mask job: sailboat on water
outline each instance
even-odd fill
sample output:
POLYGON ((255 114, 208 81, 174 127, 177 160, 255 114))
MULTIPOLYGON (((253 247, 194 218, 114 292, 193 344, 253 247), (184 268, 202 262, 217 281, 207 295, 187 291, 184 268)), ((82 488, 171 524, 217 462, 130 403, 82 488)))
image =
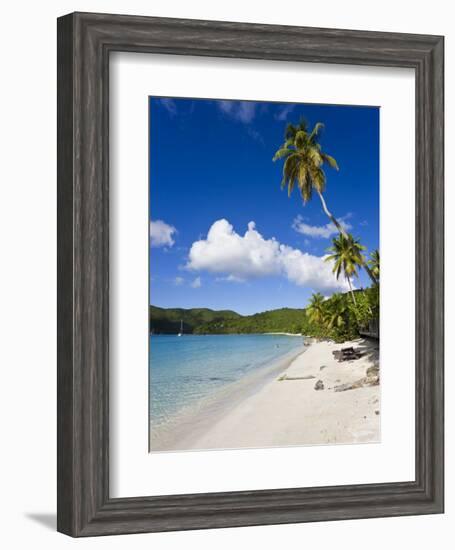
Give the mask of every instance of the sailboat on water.
POLYGON ((178 334, 178 335, 180 338, 183 334, 183 320, 181 320, 180 331, 178 334))

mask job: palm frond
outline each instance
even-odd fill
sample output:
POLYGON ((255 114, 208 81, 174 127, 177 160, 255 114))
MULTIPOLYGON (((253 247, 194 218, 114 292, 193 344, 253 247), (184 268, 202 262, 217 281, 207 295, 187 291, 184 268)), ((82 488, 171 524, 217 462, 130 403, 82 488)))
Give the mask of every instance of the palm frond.
POLYGON ((299 130, 296 134, 295 136, 294 143, 297 150, 303 149, 305 146, 307 142, 308 137, 307 133, 303 130, 299 130))
POLYGON ((321 193, 323 193, 325 189, 325 175, 322 169, 319 167, 312 166, 310 170, 311 170, 311 177, 313 184, 314 187, 321 193))
POLYGON ((324 128, 324 124, 320 122, 317 122, 314 127, 309 137, 309 141, 311 141, 311 143, 318 134, 320 130, 324 128))
POLYGON ((311 199, 312 193, 312 187, 311 183, 308 178, 308 174, 307 167, 303 162, 298 165, 298 184, 301 195, 305 204, 307 202, 311 199))
POLYGON ((283 166, 283 180, 287 181, 288 189, 288 196, 290 196, 296 181, 298 180, 298 170, 299 166, 298 161, 298 156, 294 154, 287 157, 283 166))
POLYGON ((333 168, 338 171, 339 169, 339 167, 335 158, 325 153, 321 153, 321 156, 324 162, 328 164, 331 168, 333 168))
POLYGON ((308 151, 308 156, 312 163, 318 168, 323 164, 323 156, 320 152, 316 147, 310 147, 308 151))
POLYGON ((276 151, 272 160, 275 162, 276 161, 285 158, 294 152, 294 150, 287 147, 283 147, 276 151))

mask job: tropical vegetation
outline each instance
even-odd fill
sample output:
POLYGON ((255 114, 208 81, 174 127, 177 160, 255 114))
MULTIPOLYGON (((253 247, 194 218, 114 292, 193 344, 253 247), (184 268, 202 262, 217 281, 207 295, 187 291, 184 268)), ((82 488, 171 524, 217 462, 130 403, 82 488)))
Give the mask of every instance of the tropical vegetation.
POLYGON ((303 327, 303 334, 320 338, 328 338, 340 342, 358 337, 360 333, 368 328, 369 322, 379 318, 379 286, 373 284, 370 288, 352 291, 355 295, 355 303, 352 299, 351 293, 336 293, 321 302, 318 294, 312 294, 306 313, 306 322, 303 327), (318 312, 315 317, 312 312, 316 301, 318 312))
POLYGON ((325 300, 323 295, 319 293, 314 293, 311 298, 307 310, 307 317, 310 322, 317 325, 323 323, 325 316, 324 300, 325 300))

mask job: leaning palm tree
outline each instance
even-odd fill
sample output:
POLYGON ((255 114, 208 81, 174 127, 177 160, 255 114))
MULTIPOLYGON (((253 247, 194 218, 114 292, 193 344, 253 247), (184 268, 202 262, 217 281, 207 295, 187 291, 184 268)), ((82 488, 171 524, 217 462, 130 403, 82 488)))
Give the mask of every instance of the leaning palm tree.
MULTIPOLYGON (((326 176, 324 170, 324 164, 338 171, 338 165, 335 159, 323 151, 318 140, 318 133, 324 125, 318 121, 310 133, 306 123, 303 119, 298 125, 288 124, 285 131, 285 140, 283 144, 275 153, 273 161, 284 159, 281 187, 287 187, 289 197, 297 183, 304 204, 311 200, 314 191, 318 194, 323 210, 342 236, 348 239, 348 233, 335 217, 329 210, 323 196, 326 184, 326 176)), ((365 268, 374 284, 376 281, 365 261, 361 266, 365 268)))
POLYGON ((325 299, 323 295, 319 293, 313 293, 310 300, 307 310, 308 317, 310 321, 318 325, 322 325, 324 324, 326 312, 324 306, 325 299))
POLYGON ((358 276, 357 268, 365 264, 365 259, 362 252, 366 248, 361 245, 359 241, 349 234, 345 237, 344 235, 340 234, 332 240, 333 246, 328 249, 331 254, 325 258, 325 261, 333 261, 333 272, 338 280, 342 273, 348 283, 353 302, 356 304, 355 296, 353 291, 351 279, 358 276))
POLYGON ((380 257, 379 250, 375 249, 370 255, 370 260, 367 262, 376 280, 379 281, 380 277, 380 257))

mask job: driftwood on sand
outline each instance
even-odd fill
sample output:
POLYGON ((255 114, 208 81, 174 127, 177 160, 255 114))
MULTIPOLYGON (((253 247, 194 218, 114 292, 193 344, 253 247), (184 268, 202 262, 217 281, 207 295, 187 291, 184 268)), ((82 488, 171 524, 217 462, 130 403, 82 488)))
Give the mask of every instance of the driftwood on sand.
POLYGON ((316 377, 312 375, 301 376, 297 376, 291 377, 293 376, 288 376, 285 374, 282 376, 277 380, 281 381, 304 380, 308 380, 313 379, 316 377))

